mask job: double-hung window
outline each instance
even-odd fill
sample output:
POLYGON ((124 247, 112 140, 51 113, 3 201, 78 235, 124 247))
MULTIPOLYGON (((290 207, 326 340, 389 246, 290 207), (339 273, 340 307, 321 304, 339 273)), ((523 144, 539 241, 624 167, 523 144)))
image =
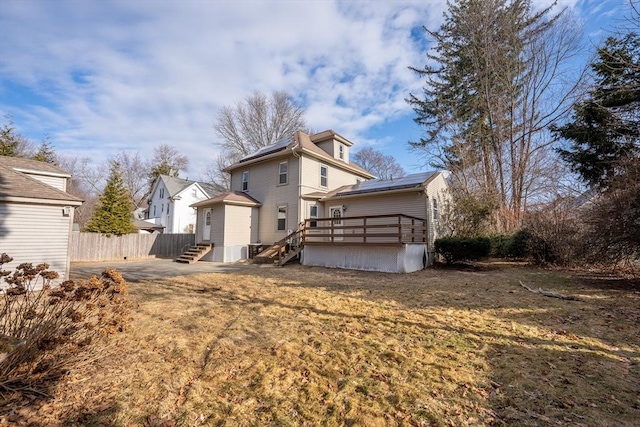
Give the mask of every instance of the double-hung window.
POLYGON ((339 146, 339 159, 344 160, 344 147, 341 143, 339 146))
POLYGON ((318 206, 316 205, 311 205, 310 208, 310 213, 309 217, 311 221, 309 222, 309 226, 313 228, 317 227, 317 222, 318 221, 314 220, 318 218, 318 206))
POLYGON ((433 218, 434 220, 438 220, 439 219, 439 215, 438 204, 436 197, 432 199, 433 213, 433 218))
POLYGON ((288 162, 286 161, 284 162, 280 162, 278 166, 278 175, 279 173, 278 184, 280 185, 287 184, 288 182, 288 162))
POLYGON ((249 179, 249 173, 248 171, 244 171, 242 174, 242 191, 248 191, 249 179))
POLYGON ((286 230, 286 223, 287 207, 284 205, 277 207, 277 231, 286 230))
POLYGON ((327 187, 328 185, 328 167, 324 165, 320 165, 320 186, 323 187, 327 187))

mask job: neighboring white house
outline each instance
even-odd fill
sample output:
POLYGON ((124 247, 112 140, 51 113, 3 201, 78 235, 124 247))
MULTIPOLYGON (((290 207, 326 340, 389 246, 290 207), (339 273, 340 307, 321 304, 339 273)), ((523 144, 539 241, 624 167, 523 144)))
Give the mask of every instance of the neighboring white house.
POLYGON ((300 238, 305 247, 302 259, 303 264, 402 272, 414 271, 433 262, 433 241, 437 232, 437 212, 445 197, 446 182, 441 173, 432 172, 389 181, 372 180, 375 176, 349 161, 349 152, 353 144, 341 135, 329 130, 313 135, 299 132, 272 145, 263 148, 227 168, 231 176, 231 192, 193 204, 198 210, 196 242, 213 244, 214 248, 203 260, 231 262, 247 258, 249 244, 282 245, 283 239, 294 241, 300 238), (376 259, 370 254, 377 242, 378 253, 395 260, 390 268, 378 269, 374 260, 371 265, 344 261, 345 257, 376 259), (306 227, 301 235, 291 236, 304 223, 306 227), (327 253, 337 254, 340 250, 342 255, 327 260, 327 253), (337 248, 348 246, 356 251, 348 252, 337 248), (384 233, 384 228, 393 229, 393 233, 384 233), (380 240, 382 235, 392 240, 380 240), (378 219, 363 219, 374 216, 378 219))
POLYGON ((35 264, 46 263, 50 265, 50 269, 60 273, 59 281, 69 279, 69 241, 72 230, 75 207, 80 206, 82 201, 66 192, 67 183, 71 176, 61 169, 50 164, 29 159, 0 156, 0 253, 8 253, 14 260, 2 268, 11 270, 22 263, 29 262, 35 264))
POLYGON ((164 233, 194 233, 196 221, 196 209, 190 206, 200 201, 213 197, 219 193, 214 186, 205 183, 178 178, 165 175, 160 175, 154 183, 148 201, 148 206, 146 214, 146 221, 158 226, 164 227, 164 233))

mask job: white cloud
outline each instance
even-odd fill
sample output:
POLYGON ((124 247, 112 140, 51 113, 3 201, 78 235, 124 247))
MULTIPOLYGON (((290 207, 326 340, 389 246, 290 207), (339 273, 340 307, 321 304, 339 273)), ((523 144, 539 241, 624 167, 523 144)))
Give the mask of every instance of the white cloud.
POLYGON ((196 177, 216 152, 212 127, 217 108, 237 102, 252 91, 284 90, 306 103, 309 123, 317 130, 332 128, 359 143, 370 129, 412 113, 403 99, 421 89, 422 81, 407 68, 424 64, 424 52, 411 37, 412 31, 424 25, 434 29, 440 22, 445 3, 439 0, 394 2, 145 0, 133 1, 1 0, 0 5, 0 113, 11 113, 21 132, 31 136, 49 133, 58 150, 103 160, 122 150, 139 150, 143 155, 162 142, 179 147, 192 161, 190 176, 196 177))

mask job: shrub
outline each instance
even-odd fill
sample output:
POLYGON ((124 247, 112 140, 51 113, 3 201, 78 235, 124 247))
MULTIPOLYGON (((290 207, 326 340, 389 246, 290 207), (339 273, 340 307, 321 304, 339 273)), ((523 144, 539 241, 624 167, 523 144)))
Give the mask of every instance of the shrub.
POLYGON ((2 266, 12 260, 6 253, 0 256, 0 275, 9 286, 0 290, 0 392, 7 391, 29 390, 38 392, 42 385, 63 373, 80 360, 86 360, 88 354, 102 346, 110 335, 123 329, 128 322, 129 311, 126 299, 126 283, 120 274, 112 269, 105 270, 100 278, 93 277, 85 281, 65 281, 58 287, 52 287, 52 281, 58 277, 58 273, 48 270, 48 264, 33 265, 29 263, 20 264, 13 272, 2 270, 2 266))
POLYGON ((525 258, 529 256, 529 247, 530 241, 532 236, 530 231, 526 229, 521 229, 512 235, 509 239, 506 256, 516 258, 525 258))
POLYGON ((510 256, 509 249, 511 241, 511 237, 507 235, 499 234, 494 234, 489 236, 491 247, 490 254, 492 257, 505 258, 510 256))
POLYGON ((456 262, 468 260, 476 260, 489 255, 491 251, 491 240, 487 237, 476 237, 472 238, 460 237, 446 237, 435 240, 435 252, 444 257, 448 265, 456 262))

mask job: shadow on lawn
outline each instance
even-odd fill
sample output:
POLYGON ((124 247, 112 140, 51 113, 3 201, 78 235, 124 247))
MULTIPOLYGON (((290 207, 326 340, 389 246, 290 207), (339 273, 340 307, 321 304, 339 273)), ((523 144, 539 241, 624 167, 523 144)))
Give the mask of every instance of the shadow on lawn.
MULTIPOLYGON (((470 325, 455 327, 450 324, 426 325, 422 323, 400 321, 396 323, 420 328, 426 332, 437 329, 464 336, 479 347, 489 345, 485 356, 492 390, 487 394, 487 406, 495 413, 497 425, 635 425, 640 417, 640 300, 638 280, 589 274, 567 279, 555 271, 510 269, 496 274, 496 268, 466 268, 431 270, 405 276, 405 284, 394 283, 375 273, 349 272, 340 275, 338 283, 327 280, 321 270, 318 282, 313 279, 313 271, 305 271, 305 280, 293 286, 315 287, 370 301, 393 301, 407 310, 451 309, 458 312, 472 309, 487 312, 497 320, 512 325, 489 332, 470 325), (573 295, 584 295, 584 301, 572 301, 550 298, 528 292, 514 284, 520 275, 537 287, 573 295)), ((351 313, 318 310, 307 306, 286 306, 292 310, 309 310, 321 315, 360 319, 351 313)), ((283 304, 278 301, 260 300, 264 304, 283 304)), ((375 324, 389 319, 368 319, 375 324)))
MULTIPOLYGON (((393 275, 292 266, 281 269, 267 269, 244 273, 249 276, 272 280, 277 294, 255 295, 239 286, 214 286, 186 277, 145 287, 141 297, 146 301, 159 301, 172 294, 214 299, 227 309, 242 310, 250 306, 279 307, 278 313, 311 313, 322 318, 359 322, 383 331, 388 337, 398 333, 422 334, 434 339, 433 346, 444 336, 464 342, 464 348, 452 347, 451 352, 462 351, 457 357, 464 360, 465 352, 474 352, 485 361, 487 367, 477 374, 478 384, 472 385, 483 394, 472 397, 494 415, 493 425, 543 426, 548 425, 604 425, 633 426, 640 417, 640 295, 634 292, 636 282, 594 277, 578 278, 576 283, 553 272, 514 268, 450 269, 434 269, 406 275, 393 275), (308 288, 352 299, 365 303, 358 312, 326 307, 319 301, 285 301, 278 296, 293 291, 297 288, 308 288), (520 278, 533 286, 566 293, 584 295, 586 301, 571 301, 549 298, 526 291, 516 283, 520 278), (473 316, 463 323, 442 315, 451 311, 450 316, 468 312, 496 321, 491 327, 473 324, 473 316), (390 305, 388 316, 372 316, 361 310, 369 303, 390 305), (403 310, 412 313, 411 317, 402 316, 403 310)), ((119 413, 120 407, 116 401, 106 401, 77 411, 77 415, 64 421, 63 425, 96 425, 107 423, 119 413)), ((270 332, 269 325, 255 325, 255 340, 270 332)))

